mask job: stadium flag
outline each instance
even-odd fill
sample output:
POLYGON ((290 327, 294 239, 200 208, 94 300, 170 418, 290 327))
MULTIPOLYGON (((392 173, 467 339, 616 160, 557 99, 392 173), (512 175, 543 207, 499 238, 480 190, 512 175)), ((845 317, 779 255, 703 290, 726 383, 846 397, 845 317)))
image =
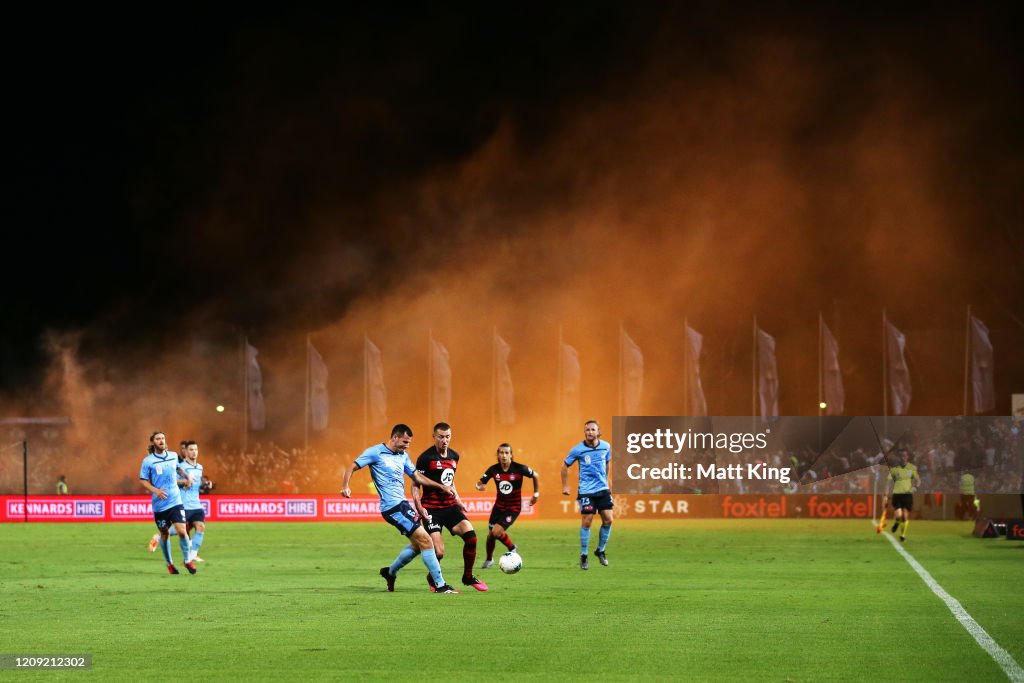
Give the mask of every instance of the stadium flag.
POLYGON ((886 321, 886 326, 889 391, 893 415, 906 415, 909 409, 912 395, 910 375, 905 356, 906 340, 904 335, 890 322, 886 321))
POLYGON ((309 375, 309 424, 310 428, 316 431, 323 431, 328 425, 329 406, 327 386, 328 376, 327 367, 321 355, 310 342, 307 342, 308 369, 309 375))
POLYGON ((560 349, 561 363, 561 384, 559 388, 560 398, 562 426, 572 428, 579 426, 581 419, 581 369, 577 349, 563 342, 560 349))
POLYGON ((253 431, 259 431, 265 429, 265 406, 262 391, 262 374, 258 359, 258 350, 246 341, 245 345, 246 355, 246 375, 248 411, 248 428, 253 431))
POLYGON ((702 351, 703 340, 702 335, 688 325, 685 326, 688 348, 688 357, 685 372, 687 373, 688 399, 689 407, 688 414, 692 416, 707 416, 707 407, 700 374, 700 358, 702 351))
POLYGON ((644 363, 643 354, 640 348, 629 336, 621 326, 620 328, 620 340, 622 357, 620 382, 623 404, 619 407, 624 411, 623 415, 640 415, 643 390, 644 374, 644 363))
POLYGON ((762 418, 777 417, 779 413, 778 400, 778 381, 774 338, 761 329, 757 327, 758 383, 758 394, 760 402, 760 409, 762 418))
POLYGON ((822 335, 821 342, 822 346, 823 372, 823 392, 826 405, 826 414, 830 416, 842 415, 845 408, 845 394, 839 362, 839 347, 837 341, 823 320, 821 325, 822 335))
POLYGON ((431 422, 448 421, 450 417, 451 393, 451 373, 448 350, 438 341, 431 339, 431 390, 430 394, 431 406, 431 422))
POLYGON ((974 408, 975 414, 980 414, 994 409, 995 405, 993 349, 989 336, 989 331, 986 325, 976 317, 972 315, 970 319, 971 325, 971 381, 973 390, 974 408))
POLYGON ((381 351, 367 336, 364 340, 364 363, 366 394, 364 398, 367 422, 370 426, 379 427, 386 425, 387 419, 387 393, 384 378, 381 351))
POLYGON ((510 345, 501 337, 495 333, 494 338, 496 397, 496 416, 498 425, 512 425, 516 419, 514 396, 514 390, 509 367, 510 345))

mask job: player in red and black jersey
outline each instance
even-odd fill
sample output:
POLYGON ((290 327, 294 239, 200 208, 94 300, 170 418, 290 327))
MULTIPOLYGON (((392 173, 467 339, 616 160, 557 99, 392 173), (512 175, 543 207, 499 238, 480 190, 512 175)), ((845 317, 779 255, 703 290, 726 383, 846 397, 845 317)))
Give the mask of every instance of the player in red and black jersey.
POLYGON ((493 565, 493 557, 496 541, 500 541, 511 551, 516 551, 517 547, 507 534, 507 530, 516 520, 522 509, 522 487, 525 478, 533 478, 533 491, 531 506, 537 503, 539 496, 539 475, 529 467, 514 461, 512 447, 507 443, 502 443, 497 450, 497 464, 489 467, 476 485, 476 490, 485 491, 487 480, 494 478, 497 489, 497 497, 489 519, 489 533, 486 544, 487 556, 482 568, 486 569, 493 565))
MULTIPOLYGON (((454 481, 459 459, 459 454, 449 447, 451 436, 451 426, 441 421, 435 425, 433 431, 434 446, 423 452, 416 461, 416 469, 429 479, 443 486, 450 486, 454 495, 441 489, 425 488, 413 484, 413 501, 422 518, 422 523, 430 535, 439 561, 444 557, 445 546, 441 532, 446 527, 450 534, 459 536, 464 540, 463 555, 464 563, 463 584, 481 591, 488 591, 488 586, 473 575, 473 567, 476 557, 477 538, 474 528, 465 515, 461 501, 455 491, 454 481)), ((433 578, 428 574, 428 583, 434 591, 433 578)))

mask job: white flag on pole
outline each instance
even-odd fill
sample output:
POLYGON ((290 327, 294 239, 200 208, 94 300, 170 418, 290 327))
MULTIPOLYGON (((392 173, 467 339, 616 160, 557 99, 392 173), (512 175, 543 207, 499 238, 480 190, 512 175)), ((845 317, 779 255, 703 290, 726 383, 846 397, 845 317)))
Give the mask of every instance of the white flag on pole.
POLYGON ((387 393, 385 385, 381 351, 367 336, 364 342, 364 354, 366 366, 365 370, 367 381, 367 420, 369 425, 373 427, 380 427, 385 425, 387 421, 387 393))
POLYGON ((262 393, 262 374, 258 358, 258 350, 246 341, 246 359, 247 367, 246 371, 249 417, 248 425, 250 430, 259 431, 265 429, 265 419, 266 415, 264 399, 262 393))
POLYGON ((497 423, 501 425, 512 425, 516 419, 514 396, 514 391, 509 366, 510 346, 500 335, 494 334, 496 370, 496 383, 497 423))
POLYGON ((758 327, 757 331, 758 347, 758 391, 762 418, 776 417, 779 415, 778 396, 779 383, 778 381, 774 338, 758 327))
POLYGON ((707 416, 707 407, 700 374, 700 359, 702 351, 703 339, 701 334, 687 325, 686 330, 687 343, 689 347, 689 354, 688 367, 684 369, 687 374, 689 390, 689 415, 694 416, 707 416))
POLYGON ((309 425, 313 430, 321 431, 327 428, 329 417, 329 403, 327 387, 328 375, 327 367, 322 357, 312 344, 308 342, 308 369, 310 381, 309 386, 310 394, 309 398, 310 420, 309 425))

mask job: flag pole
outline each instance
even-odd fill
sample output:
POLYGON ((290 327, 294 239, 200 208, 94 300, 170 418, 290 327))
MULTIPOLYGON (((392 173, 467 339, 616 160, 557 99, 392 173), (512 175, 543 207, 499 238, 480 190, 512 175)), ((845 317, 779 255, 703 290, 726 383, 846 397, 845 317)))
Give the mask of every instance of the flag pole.
POLYGON ((428 362, 427 395, 428 393, 427 409, 428 425, 433 425, 433 386, 434 380, 433 373, 434 369, 433 364, 434 344, 433 346, 432 328, 428 328, 428 362))
POLYGON ((684 415, 690 416, 691 406, 690 394, 691 393, 690 382, 691 356, 688 317, 684 315, 684 411, 684 415))
POLYGON ((823 346, 824 341, 823 334, 823 317, 819 308, 818 323, 818 397, 817 407, 819 420, 817 422, 818 439, 817 443, 818 453, 822 452, 822 418, 824 410, 822 407, 824 393, 823 364, 824 351, 823 346))
POLYGON ((819 418, 823 412, 822 404, 824 396, 823 359, 823 346, 824 342, 823 331, 823 317, 821 311, 819 311, 818 322, 818 412, 819 418))
POLYGON ((563 365, 563 331, 561 323, 559 326, 557 356, 556 389, 555 433, 560 434, 563 427, 563 376, 564 372, 563 365))
POLYGON ((618 401, 617 406, 618 410, 617 415, 623 415, 624 401, 624 348, 624 328, 623 323, 620 319, 619 330, 619 343, 618 366, 618 401))
POLYGON ((495 440, 496 430, 497 379, 497 333, 496 326, 492 326, 492 333, 491 373, 491 427, 490 434, 492 444, 495 440))
POLYGON ((966 417, 968 413, 968 392, 969 376, 970 354, 970 346, 971 336, 970 332, 971 320, 971 305, 968 303, 966 312, 965 331, 964 376, 963 401, 963 410, 962 415, 966 417))
POLYGON ((248 340, 246 335, 243 335, 241 341, 241 349, 243 384, 243 408, 242 437, 242 453, 247 452, 247 446, 249 426, 249 387, 248 340))
POLYGON ((309 445, 310 415, 311 402, 310 400, 311 382, 310 374, 311 354, 311 346, 310 335, 307 334, 306 339, 305 390, 304 436, 304 451, 308 453, 309 445))
POLYGON ((369 398, 368 381, 368 336, 364 330, 363 360, 364 358, 363 379, 364 390, 363 393, 363 444, 367 443, 368 435, 368 402, 369 398))
POLYGON ((752 362, 752 409, 751 414, 756 426, 757 408, 758 378, 757 374, 758 364, 758 352, 757 319, 756 314, 753 317, 753 322, 752 339, 753 343, 752 362))
POLYGON ((888 376, 889 370, 888 365, 889 361, 888 354, 888 343, 887 316, 885 308, 883 308, 882 315, 882 382, 883 404, 883 418, 887 418, 888 414, 888 376))
POLYGON ((28 469, 28 444, 27 438, 22 440, 23 470, 23 504, 24 522, 28 523, 28 511, 29 507, 28 502, 28 488, 29 484, 28 469))

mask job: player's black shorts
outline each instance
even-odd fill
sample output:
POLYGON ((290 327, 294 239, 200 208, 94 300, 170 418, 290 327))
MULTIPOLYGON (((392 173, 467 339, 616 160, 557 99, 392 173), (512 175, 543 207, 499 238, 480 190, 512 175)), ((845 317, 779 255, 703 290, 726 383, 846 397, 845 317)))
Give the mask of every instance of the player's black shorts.
POLYGON ((594 514, 599 511, 613 509, 614 505, 609 489, 590 494, 580 494, 577 498, 580 508, 581 514, 587 515, 594 514))
POLYGON ((157 527, 161 530, 170 528, 175 523, 186 523, 184 507, 180 504, 159 512, 154 511, 154 519, 157 527))
POLYGON ((406 501, 402 501, 399 505, 382 512, 382 516, 388 523, 397 528, 402 535, 408 537, 413 533, 418 526, 420 521, 420 514, 406 501))
POLYGON ((899 494, 893 494, 892 505, 894 509, 904 509, 908 511, 911 511, 913 507, 913 493, 901 493, 899 494))
POLYGON ((447 528, 450 534, 455 535, 452 529, 461 522, 467 519, 461 506, 456 505, 443 508, 434 509, 426 508, 431 519, 423 519, 423 527, 430 533, 440 533, 443 528, 447 528))
POLYGON ((492 508, 488 522, 489 528, 499 523, 506 531, 516 520, 522 511, 517 511, 500 508, 496 506, 492 508))
POLYGON ((197 509, 189 509, 185 510, 186 522, 190 524, 193 524, 197 522, 201 522, 205 523, 205 514, 203 508, 199 508, 197 509))

